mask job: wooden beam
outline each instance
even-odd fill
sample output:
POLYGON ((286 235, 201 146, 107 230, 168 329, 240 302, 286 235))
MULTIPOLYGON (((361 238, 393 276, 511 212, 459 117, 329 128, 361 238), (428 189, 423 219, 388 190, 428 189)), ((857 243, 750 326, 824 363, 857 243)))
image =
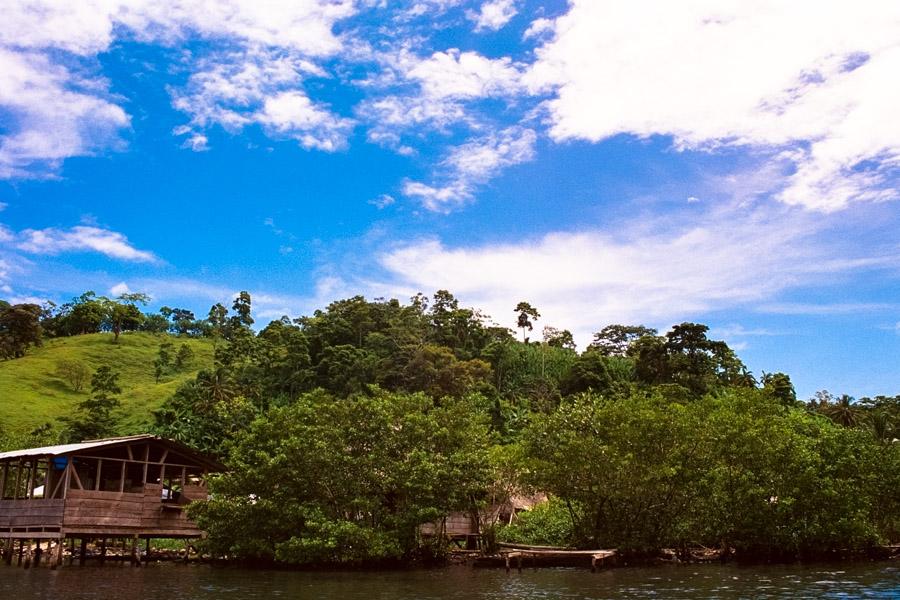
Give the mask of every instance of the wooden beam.
POLYGON ((98 459, 96 475, 94 489, 95 491, 99 491, 100 487, 100 483, 103 459, 98 459))
POLYGON ((126 471, 126 463, 122 461, 121 468, 120 480, 119 491, 120 493, 124 492, 125 479, 126 471))
POLYGON ((0 475, 0 500, 5 499, 6 486, 8 474, 9 467, 8 462, 3 461, 3 466, 2 475, 0 475))
POLYGON ((149 455, 150 446, 149 443, 144 445, 144 454, 143 475, 143 479, 142 483, 145 484, 147 483, 149 455))
POLYGON ((16 477, 15 484, 12 497, 14 500, 18 498, 18 493, 20 485, 21 472, 23 461, 21 458, 18 461, 16 468, 16 477))
POLYGON ((65 499, 67 496, 67 491, 69 488, 72 474, 74 474, 79 487, 81 490, 81 483, 78 479, 75 471, 72 457, 68 457, 66 469, 65 474, 65 482, 62 495, 62 499, 65 499))
MULTIPOLYGON (((35 461, 31 459, 30 464, 28 480, 26 491, 26 499, 31 499, 33 496, 33 488, 35 472, 35 461)), ((30 550, 30 544, 29 546, 29 552, 30 550)))
POLYGON ((131 445, 126 446, 128 460, 133 462, 134 458, 131 445))
MULTIPOLYGON (((84 486, 81 482, 81 477, 78 476, 78 469, 75 468, 75 463, 71 456, 69 458, 69 472, 74 478, 75 476, 75 481, 78 485, 78 490, 83 490, 84 486)), ((66 488, 68 488, 70 484, 66 483, 66 488)))

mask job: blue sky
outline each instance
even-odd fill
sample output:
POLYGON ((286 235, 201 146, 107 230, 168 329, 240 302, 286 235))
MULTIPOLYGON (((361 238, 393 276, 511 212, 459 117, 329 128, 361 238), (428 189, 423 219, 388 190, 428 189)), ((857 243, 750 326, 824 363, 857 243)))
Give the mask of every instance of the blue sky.
POLYGON ((530 300, 544 315, 538 324, 571 329, 582 346, 606 323, 643 323, 663 330, 682 320, 703 322, 732 345, 754 372, 786 371, 804 398, 821 389, 858 396, 900 393, 900 243, 897 202, 900 167, 900 82, 900 7, 895 2, 843 3, 739 1, 639 2, 495 0, 297 0, 293 2, 150 0, 12 0, 0 28, 0 298, 64 301, 88 288, 107 295, 127 290, 149 292, 157 305, 180 305, 202 312, 245 288, 253 293, 258 320, 306 314, 348 294, 404 298, 445 288, 510 327, 516 302, 530 300))

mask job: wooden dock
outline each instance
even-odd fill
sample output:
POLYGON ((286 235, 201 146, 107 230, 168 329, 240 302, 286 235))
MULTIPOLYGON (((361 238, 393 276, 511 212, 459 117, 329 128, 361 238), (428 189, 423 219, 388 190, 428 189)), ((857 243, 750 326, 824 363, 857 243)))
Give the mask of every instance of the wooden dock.
POLYGON ((592 573, 616 558, 617 551, 613 549, 578 550, 560 547, 540 546, 531 546, 511 544, 501 544, 501 550, 498 555, 482 558, 476 561, 475 567, 505 566, 506 571, 510 572, 514 564, 520 573, 524 566, 548 566, 585 564, 589 558, 592 573))

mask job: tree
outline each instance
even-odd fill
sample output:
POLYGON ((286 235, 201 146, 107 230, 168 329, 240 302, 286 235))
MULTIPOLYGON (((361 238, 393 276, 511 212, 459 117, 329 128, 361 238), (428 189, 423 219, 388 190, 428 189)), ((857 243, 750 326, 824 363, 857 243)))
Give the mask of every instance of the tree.
POLYGON ((234 301, 232 308, 235 314, 230 320, 232 329, 247 328, 253 325, 254 321, 251 315, 252 307, 251 297, 248 291, 241 291, 234 301))
POLYGON ((118 426, 118 419, 115 413, 121 404, 117 397, 121 392, 118 382, 119 374, 104 364, 96 370, 91 379, 91 393, 88 398, 77 403, 77 415, 66 419, 68 426, 68 437, 70 441, 74 442, 86 439, 96 439, 106 437, 115 434, 118 426))
POLYGON ((194 356, 193 350, 186 344, 182 343, 175 358, 174 365, 176 370, 182 370, 191 362, 194 356))
POLYGON ((777 373, 763 373, 761 381, 764 390, 768 392, 786 406, 793 406, 796 402, 796 392, 789 376, 781 372, 777 373))
POLYGON ((574 350, 576 347, 572 333, 568 330, 560 330, 554 327, 549 326, 545 326, 543 330, 543 339, 546 344, 553 347, 570 349, 574 350))
POLYGON ((43 311, 41 307, 35 304, 17 304, 0 308, 0 359, 12 359, 24 356, 29 346, 34 345, 40 346, 42 339, 42 331, 40 320, 43 311))
POLYGON ((373 395, 339 399, 319 391, 303 395, 290 405, 272 410, 242 434, 227 458, 228 472, 212 484, 210 501, 194 504, 189 511, 208 534, 212 550, 243 558, 272 560, 292 564, 359 564, 371 561, 404 560, 423 550, 419 529, 422 524, 435 521, 452 511, 471 509, 488 485, 488 431, 485 421, 471 405, 463 401, 437 405, 427 396, 398 394, 376 391, 373 395))
POLYGON ((527 302, 522 301, 517 304, 514 310, 514 312, 518 313, 517 322, 517 327, 523 330, 523 342, 527 343, 528 339, 525 334, 526 328, 529 332, 533 330, 533 321, 537 321, 540 317, 540 313, 527 302))
POLYGON ((63 359, 56 362, 56 375, 70 384, 73 390, 80 393, 90 376, 90 371, 86 365, 80 361, 74 360, 63 359))
POLYGON ((103 323, 114 335, 114 341, 117 342, 122 331, 137 330, 145 319, 143 313, 138 309, 137 304, 146 305, 150 299, 148 295, 141 293, 127 293, 119 296, 116 300, 100 299, 104 310, 103 323))
POLYGON ((625 325, 613 324, 605 327, 599 332, 595 333, 592 343, 588 346, 588 350, 595 351, 607 356, 626 356, 632 343, 645 336, 657 336, 657 330, 640 325, 625 325))
POLYGON ((209 309, 207 321, 210 327, 209 332, 213 340, 214 346, 217 344, 218 340, 224 336, 227 323, 227 317, 228 311, 226 307, 220 303, 216 303, 209 309))
POLYGON ((860 424, 862 416, 861 408, 856 403, 855 399, 847 394, 843 394, 837 401, 826 405, 820 411, 834 422, 845 427, 854 427, 860 424))
POLYGON ((167 372, 172 362, 172 355, 173 343, 166 341, 160 344, 157 357, 154 362, 154 373, 156 382, 159 383, 161 376, 167 372))

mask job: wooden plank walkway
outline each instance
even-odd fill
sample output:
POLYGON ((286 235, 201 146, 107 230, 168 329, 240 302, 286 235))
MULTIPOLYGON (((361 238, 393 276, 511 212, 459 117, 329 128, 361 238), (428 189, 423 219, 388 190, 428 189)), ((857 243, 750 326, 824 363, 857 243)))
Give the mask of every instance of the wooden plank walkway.
POLYGON ((615 549, 575 550, 556 547, 543 546, 524 546, 501 544, 503 548, 500 553, 504 559, 506 571, 510 573, 512 562, 516 562, 517 569, 521 572, 523 567, 523 559, 531 559, 534 563, 541 559, 563 559, 582 556, 591 558, 591 571, 595 572, 607 559, 614 557, 617 553, 615 549))

